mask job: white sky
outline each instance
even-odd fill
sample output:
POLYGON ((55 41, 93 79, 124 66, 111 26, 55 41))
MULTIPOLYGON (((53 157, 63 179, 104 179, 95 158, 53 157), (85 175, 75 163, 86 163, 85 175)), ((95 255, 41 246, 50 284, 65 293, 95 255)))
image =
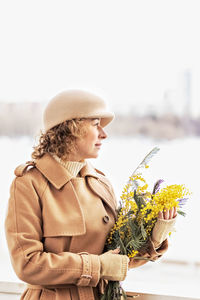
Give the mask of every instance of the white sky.
MULTIPOLYGON (((0 100, 7 101, 24 101, 34 100, 41 101, 49 99, 63 89, 74 88, 83 88, 105 97, 113 108, 122 109, 129 108, 129 104, 138 106, 162 105, 164 92, 168 90, 177 90, 182 73, 188 68, 192 73, 192 89, 193 111, 200 112, 200 41, 200 0, 194 0, 103 0, 99 1, 95 0, 29 0, 0 0, 0 100)), ((177 107, 183 107, 183 102, 177 98, 173 104, 177 107)))

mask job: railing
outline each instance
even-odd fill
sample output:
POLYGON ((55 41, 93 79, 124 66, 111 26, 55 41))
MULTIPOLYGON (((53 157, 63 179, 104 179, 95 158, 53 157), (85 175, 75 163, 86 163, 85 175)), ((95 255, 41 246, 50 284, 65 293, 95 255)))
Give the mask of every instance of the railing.
POLYGON ((25 288, 25 284, 21 283, 7 282, 0 282, 0 300, 19 300, 21 294, 25 288))
MULTIPOLYGON (((21 293, 23 292, 25 288, 25 284, 21 283, 7 282, 0 282, 0 300, 19 300, 20 298, 21 293)), ((130 300, 136 298, 139 300, 193 300, 200 299, 200 298, 196 298, 186 297, 182 296, 180 297, 169 295, 164 295, 160 293, 159 294, 155 293, 154 294, 144 293, 140 293, 140 294, 133 292, 127 292, 127 300, 130 300)))

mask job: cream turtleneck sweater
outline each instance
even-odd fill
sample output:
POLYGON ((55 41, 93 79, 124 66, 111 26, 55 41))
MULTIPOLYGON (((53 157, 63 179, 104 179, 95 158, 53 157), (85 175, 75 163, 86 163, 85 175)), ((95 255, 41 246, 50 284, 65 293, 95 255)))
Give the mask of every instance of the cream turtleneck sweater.
POLYGON ((60 164, 66 168, 69 173, 75 177, 77 177, 77 176, 80 171, 86 164, 86 162, 85 161, 81 162, 73 161, 64 161, 60 159, 57 155, 53 155, 54 159, 60 163, 60 164))

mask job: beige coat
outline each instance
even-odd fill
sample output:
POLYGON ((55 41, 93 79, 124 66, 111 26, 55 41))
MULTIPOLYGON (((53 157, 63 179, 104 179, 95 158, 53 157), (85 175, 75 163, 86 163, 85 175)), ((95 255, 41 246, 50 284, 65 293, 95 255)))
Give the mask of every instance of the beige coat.
MULTIPOLYGON (((50 300, 90 300, 99 299, 99 289, 102 289, 103 282, 100 278, 100 263, 99 256, 103 251, 106 237, 115 222, 116 214, 116 200, 110 183, 102 173, 94 168, 88 163, 81 171, 81 177, 73 178, 71 174, 50 155, 46 154, 41 158, 18 167, 15 171, 16 177, 11 185, 9 205, 5 224, 7 240, 13 267, 19 278, 28 283, 28 287, 20 299, 27 300, 37 300, 41 299, 50 300)), ((153 249, 149 256, 156 258, 164 252, 167 247, 166 245, 159 254, 153 249)), ((136 266, 144 263, 137 261, 136 266)))

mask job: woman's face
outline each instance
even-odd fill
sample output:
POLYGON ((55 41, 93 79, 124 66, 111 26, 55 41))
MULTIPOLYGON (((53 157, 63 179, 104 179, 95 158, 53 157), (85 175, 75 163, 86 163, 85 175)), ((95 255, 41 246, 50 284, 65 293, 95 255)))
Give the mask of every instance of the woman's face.
POLYGON ((73 160, 79 161, 88 158, 97 158, 101 145, 102 139, 106 139, 107 135, 103 129, 100 124, 100 119, 85 119, 84 124, 86 127, 86 134, 82 137, 77 139, 76 143, 76 147, 77 151, 74 154, 73 160))

